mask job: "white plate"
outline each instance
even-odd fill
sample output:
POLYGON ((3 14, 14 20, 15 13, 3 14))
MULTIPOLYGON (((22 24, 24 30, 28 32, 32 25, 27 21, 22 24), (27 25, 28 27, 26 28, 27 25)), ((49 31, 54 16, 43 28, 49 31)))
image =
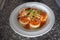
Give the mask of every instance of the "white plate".
POLYGON ((9 18, 11 28, 17 33, 20 35, 24 36, 25 37, 36 37, 41 36, 45 34, 50 31, 53 26, 55 21, 55 17, 53 11, 46 5, 42 3, 34 2, 27 2, 29 3, 25 3, 21 5, 20 5, 14 9, 10 16, 10 20, 9 18), (27 7, 28 7, 40 9, 46 11, 48 15, 48 18, 46 23, 42 29, 35 31, 28 31, 24 30, 20 24, 19 24, 17 19, 18 13, 20 9, 24 8, 27 7))

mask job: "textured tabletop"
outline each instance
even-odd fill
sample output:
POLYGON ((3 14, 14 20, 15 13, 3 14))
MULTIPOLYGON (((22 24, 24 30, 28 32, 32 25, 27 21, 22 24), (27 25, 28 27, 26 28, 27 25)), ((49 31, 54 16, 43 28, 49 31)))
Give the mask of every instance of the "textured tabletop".
MULTIPOLYGON (((40 1, 40 2, 45 4, 51 8, 54 12, 55 16, 55 23, 53 27, 50 32, 49 32, 46 34, 45 35, 34 38, 29 38, 21 36, 14 32, 11 28, 9 24, 9 18, 11 13, 14 9, 15 8, 19 5, 25 3, 27 1, 21 0, 6 0, 4 7, 2 11, 0 11, 0 40, 60 40, 60 9, 54 0, 44 0, 40 1)), ((37 0, 35 0, 35 1, 36 1, 37 0)))

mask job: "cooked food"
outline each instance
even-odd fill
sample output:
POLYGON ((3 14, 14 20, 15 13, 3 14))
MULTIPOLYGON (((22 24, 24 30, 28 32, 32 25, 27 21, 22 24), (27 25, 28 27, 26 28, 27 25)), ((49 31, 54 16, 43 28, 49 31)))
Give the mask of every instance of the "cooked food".
POLYGON ((41 22, 40 21, 40 20, 35 19, 31 19, 29 24, 30 26, 30 27, 34 28, 38 28, 39 27, 41 22))
POLYGON ((23 8, 25 9, 21 9, 19 12, 18 19, 19 23, 21 23, 24 27, 26 29, 36 29, 41 27, 46 23, 47 19, 47 13, 44 11, 38 9, 32 8, 23 8))
POLYGON ((28 17, 23 16, 25 17, 20 17, 19 22, 24 25, 28 24, 29 22, 29 21, 28 17))

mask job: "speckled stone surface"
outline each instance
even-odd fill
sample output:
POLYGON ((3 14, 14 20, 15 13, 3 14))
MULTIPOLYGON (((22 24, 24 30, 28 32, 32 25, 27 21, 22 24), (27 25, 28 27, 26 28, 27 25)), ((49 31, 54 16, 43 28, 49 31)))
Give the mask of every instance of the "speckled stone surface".
POLYGON ((9 24, 9 17, 11 13, 14 9, 15 8, 19 5, 25 3, 27 1, 21 0, 6 0, 4 7, 2 11, 0 11, 0 40, 60 40, 60 9, 54 0, 44 0, 40 1, 40 2, 45 4, 49 6, 54 12, 55 16, 55 23, 53 27, 50 32, 49 32, 46 34, 45 35, 34 38, 29 38, 21 36, 14 32, 11 28, 9 24))

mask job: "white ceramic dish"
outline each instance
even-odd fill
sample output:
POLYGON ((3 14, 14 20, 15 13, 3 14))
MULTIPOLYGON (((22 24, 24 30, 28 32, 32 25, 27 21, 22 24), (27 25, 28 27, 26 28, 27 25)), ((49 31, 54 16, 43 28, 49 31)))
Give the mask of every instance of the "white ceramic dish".
POLYGON ((55 17, 53 11, 46 5, 42 3, 34 2, 27 2, 29 3, 25 3, 21 5, 20 5, 14 9, 10 16, 10 20, 9 18, 11 28, 17 33, 20 35, 24 36, 25 37, 36 37, 41 36, 45 34, 50 31, 53 26, 55 21, 55 17), (41 9, 47 12, 48 16, 47 22, 46 23, 43 28, 36 31, 28 31, 24 30, 18 22, 17 18, 19 10, 22 8, 26 8, 24 7, 29 7, 34 8, 41 9))

